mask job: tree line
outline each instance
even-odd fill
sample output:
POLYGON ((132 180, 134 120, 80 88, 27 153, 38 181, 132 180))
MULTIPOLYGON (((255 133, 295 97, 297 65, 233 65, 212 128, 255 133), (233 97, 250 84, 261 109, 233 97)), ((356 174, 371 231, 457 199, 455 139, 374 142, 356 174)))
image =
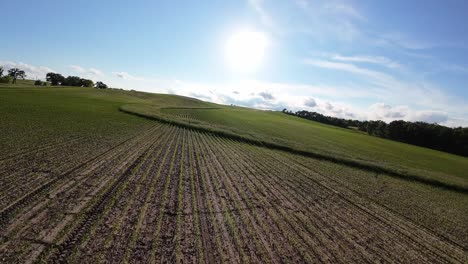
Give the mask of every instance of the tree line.
POLYGON ((461 127, 451 128, 434 123, 434 124, 423 122, 411 122, 400 120, 393 121, 389 123, 380 120, 372 121, 363 121, 339 118, 323 115, 319 113, 306 111, 305 110, 294 112, 283 109, 283 113, 326 124, 346 128, 353 128, 365 132, 370 135, 424 147, 464 156, 468 156, 468 127, 461 127))
POLYGON ((51 83, 52 86, 59 86, 57 85, 66 86, 91 87, 94 87, 100 89, 105 89, 109 87, 101 81, 99 81, 95 83, 91 80, 78 77, 79 76, 71 76, 65 77, 58 73, 50 72, 46 74, 46 80, 51 83))
MULTIPOLYGON (((47 82, 43 82, 37 79, 34 84, 37 85, 47 85, 48 81, 52 86, 67 86, 88 87, 92 87, 100 89, 105 89, 109 87, 106 84, 100 81, 94 83, 91 79, 86 79, 76 76, 71 76, 65 77, 58 73, 50 72, 46 74, 46 80, 47 82)), ((7 75, 3 76, 4 68, 0 66, 0 83, 10 83, 11 79, 13 84, 15 84, 17 79, 19 78, 24 80, 26 77, 25 71, 20 69, 16 68, 9 69, 7 75)))

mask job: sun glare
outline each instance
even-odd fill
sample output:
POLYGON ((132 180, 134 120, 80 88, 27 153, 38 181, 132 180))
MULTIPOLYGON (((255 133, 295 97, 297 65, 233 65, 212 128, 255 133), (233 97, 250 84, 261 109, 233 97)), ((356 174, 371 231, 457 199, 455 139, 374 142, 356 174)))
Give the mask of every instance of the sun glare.
POLYGON ((268 42, 264 33, 251 31, 242 31, 234 34, 229 37, 226 43, 225 52, 227 63, 232 70, 243 73, 249 73, 254 71, 259 68, 263 60, 268 42))

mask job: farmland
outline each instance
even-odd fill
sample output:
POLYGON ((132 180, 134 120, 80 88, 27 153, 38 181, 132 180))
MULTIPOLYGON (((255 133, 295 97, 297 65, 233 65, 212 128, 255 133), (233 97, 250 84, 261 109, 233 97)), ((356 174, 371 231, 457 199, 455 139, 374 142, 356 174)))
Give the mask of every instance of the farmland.
MULTIPOLYGON (((331 144, 328 154, 346 153, 346 158, 371 157, 380 144, 389 145, 387 152, 373 157, 369 162, 385 166, 397 163, 400 144, 340 130, 328 138, 320 133, 332 128, 307 121, 292 120, 286 116, 245 109, 234 109, 183 97, 111 90, 99 91, 83 88, 34 88, 25 86, 0 86, 1 135, 0 184, 0 261, 7 263, 79 263, 230 262, 344 262, 467 263, 468 225, 466 179, 467 162, 464 158, 406 145, 401 148, 411 157, 402 166, 424 176, 458 187, 452 189, 422 181, 393 176, 253 144, 197 126, 210 124, 219 129, 243 130, 251 136, 287 144, 298 144, 297 135, 284 136, 271 132, 270 122, 262 122, 261 115, 274 115, 277 120, 298 126, 303 122, 303 131, 315 131, 316 142, 324 141, 313 150, 319 152, 331 144), (195 126, 159 121, 118 111, 123 105, 132 106, 150 117, 149 109, 195 126), (376 149, 364 146, 354 149, 344 142, 355 139, 376 141, 376 149), (243 111, 260 116, 256 124, 236 119, 243 111), (428 165, 425 157, 429 157, 439 163, 428 165), (450 169, 436 165, 449 162, 450 169)), ((312 148, 312 141, 306 141, 305 148, 312 148)))

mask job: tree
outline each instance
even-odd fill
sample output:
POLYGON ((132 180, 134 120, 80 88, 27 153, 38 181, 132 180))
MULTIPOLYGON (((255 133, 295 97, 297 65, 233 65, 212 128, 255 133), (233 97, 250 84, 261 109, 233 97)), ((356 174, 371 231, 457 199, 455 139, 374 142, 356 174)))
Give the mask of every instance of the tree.
POLYGON ((6 83, 6 84, 10 83, 10 78, 11 80, 10 76, 2 76, 4 77, 0 77, 0 83, 6 83))
POLYGON ((47 81, 51 82, 51 84, 55 86, 56 85, 61 85, 65 80, 65 76, 64 78, 61 74, 50 72, 48 74, 47 72, 46 79, 47 81))
POLYGON ((81 86, 81 78, 77 76, 67 76, 62 84, 62 85, 69 86, 81 86))
POLYGON ((100 89, 104 89, 108 88, 108 86, 102 82, 100 81, 99 81, 95 84, 95 88, 100 89))
POLYGON ((19 78, 23 79, 27 76, 26 75, 24 71, 17 68, 13 68, 9 70, 8 71, 8 75, 13 78, 13 82, 11 83, 15 84, 18 77, 19 78))
POLYGON ((80 79, 80 86, 85 87, 92 87, 94 86, 94 82, 92 80, 86 79, 80 79))
POLYGON ((43 84, 41 80, 36 80, 34 84, 34 85, 39 86, 43 85, 43 84))
POLYGON ((2 77, 4 69, 2 68, 4 67, 0 67, 0 77, 2 77))
POLYGON ((388 138, 395 140, 402 141, 404 141, 405 137, 406 122, 402 120, 395 120, 397 121, 393 121, 388 125, 387 130, 388 128, 388 135, 387 133, 388 138))

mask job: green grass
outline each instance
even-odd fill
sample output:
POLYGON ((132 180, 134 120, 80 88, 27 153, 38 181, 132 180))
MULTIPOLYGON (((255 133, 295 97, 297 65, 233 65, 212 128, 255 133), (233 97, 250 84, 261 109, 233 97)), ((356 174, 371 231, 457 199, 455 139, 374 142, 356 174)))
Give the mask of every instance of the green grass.
POLYGON ((115 135, 128 134, 139 129, 148 122, 140 118, 122 113, 117 109, 124 104, 156 104, 164 106, 170 106, 183 104, 203 106, 207 103, 194 99, 174 96, 115 90, 98 90, 90 88, 64 87, 47 87, 26 85, 19 83, 15 85, 0 85, 0 145, 1 155, 6 154, 13 154, 25 148, 34 147, 55 140, 80 136, 102 137, 110 139, 115 135))

